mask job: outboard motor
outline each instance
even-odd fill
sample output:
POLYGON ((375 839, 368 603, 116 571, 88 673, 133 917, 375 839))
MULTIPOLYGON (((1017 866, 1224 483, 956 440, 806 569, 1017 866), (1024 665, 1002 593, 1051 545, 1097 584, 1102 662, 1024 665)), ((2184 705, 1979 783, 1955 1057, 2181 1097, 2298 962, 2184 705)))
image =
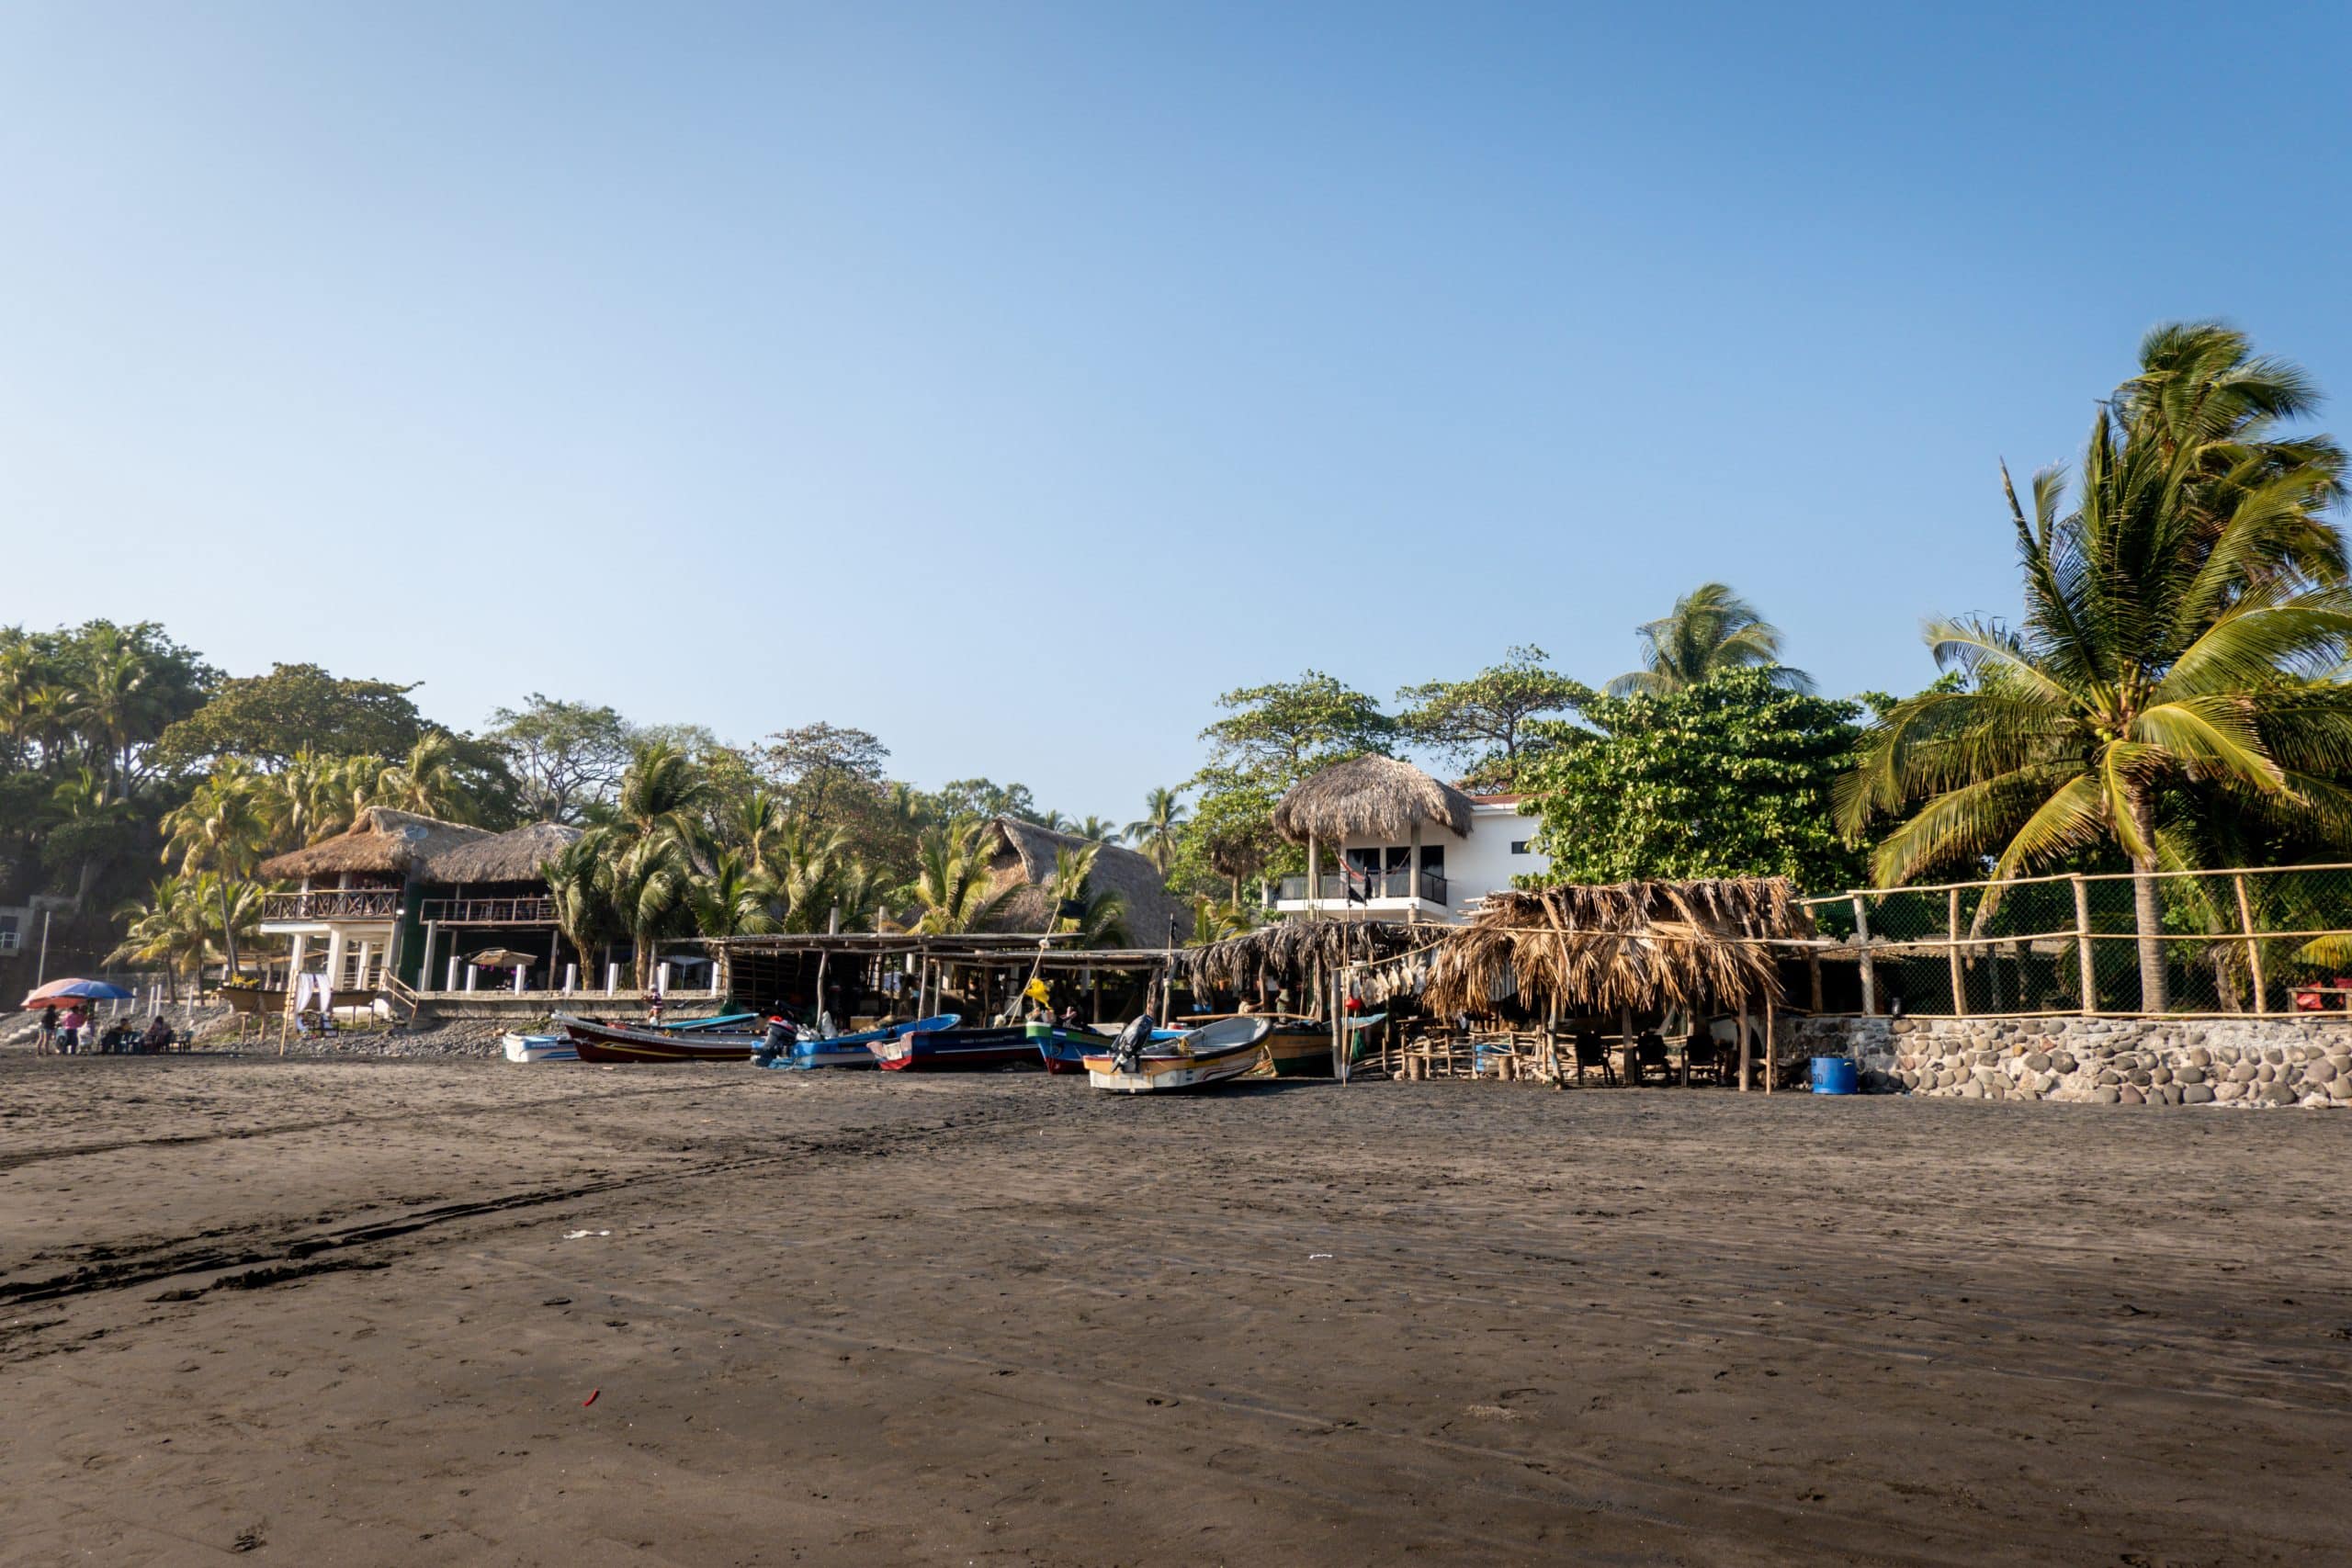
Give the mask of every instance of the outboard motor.
POLYGON ((1114 1069, 1124 1074, 1137 1071, 1140 1055, 1151 1038, 1157 1027, 1155 1019, 1147 1011, 1134 1019, 1114 1039, 1112 1055, 1114 1069))
POLYGON ((797 1041, 799 1032, 789 1018, 779 1010, 769 1017, 763 1041, 754 1053, 754 1061, 763 1066, 791 1054, 797 1041))

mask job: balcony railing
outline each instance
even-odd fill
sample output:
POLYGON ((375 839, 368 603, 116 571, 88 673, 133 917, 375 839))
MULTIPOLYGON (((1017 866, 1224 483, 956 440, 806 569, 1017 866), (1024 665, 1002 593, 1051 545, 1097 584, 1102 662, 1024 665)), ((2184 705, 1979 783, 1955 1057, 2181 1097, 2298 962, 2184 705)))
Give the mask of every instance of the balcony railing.
POLYGON ((492 898, 425 899, 421 906, 421 917, 424 921, 472 926, 554 926, 557 922, 555 900, 548 896, 492 898))
POLYGON ((400 911, 401 894, 398 889, 345 889, 264 895, 263 920, 271 921, 394 918, 400 911))
MULTIPOLYGON (((1408 899, 1413 896, 1409 871, 1398 869, 1381 873, 1325 873, 1320 879, 1319 901, 1339 906, 1348 899, 1351 884, 1357 898, 1408 899)), ((1449 904, 1448 887, 1443 874, 1424 868, 1420 877, 1420 898, 1443 908, 1449 904)), ((1276 896, 1281 902, 1295 903, 1306 901, 1308 878, 1302 874, 1280 878, 1276 896)))

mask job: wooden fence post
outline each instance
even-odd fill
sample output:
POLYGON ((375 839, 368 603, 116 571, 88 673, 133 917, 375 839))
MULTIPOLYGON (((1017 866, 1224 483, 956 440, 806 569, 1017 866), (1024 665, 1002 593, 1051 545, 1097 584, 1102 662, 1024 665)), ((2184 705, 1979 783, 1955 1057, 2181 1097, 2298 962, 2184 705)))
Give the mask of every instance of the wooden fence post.
POLYGON ((1869 945, 1871 941, 1865 898, 1859 893, 1851 896, 1851 902, 1856 919, 1856 938, 1860 950, 1860 973, 1863 1016, 1873 1016, 1877 1013, 1875 965, 1869 945))
POLYGON ((2081 874, 2070 876, 2076 915, 2076 939, 2083 1015, 2089 1016, 2097 1011, 2096 974, 2090 931, 2089 904, 2086 883, 2081 874))
POLYGON ((2257 1016, 2267 1011, 2265 975, 2261 947, 2256 936, 2245 880, 2243 874, 2233 874, 2232 879, 2243 931, 2245 934, 2254 997, 2254 1011, 2257 1016))
POLYGON ((1961 892, 1957 886, 1948 889, 1948 963, 1952 1002, 1952 1015, 1955 1019, 1967 1017, 1964 969, 1960 945, 1961 892))

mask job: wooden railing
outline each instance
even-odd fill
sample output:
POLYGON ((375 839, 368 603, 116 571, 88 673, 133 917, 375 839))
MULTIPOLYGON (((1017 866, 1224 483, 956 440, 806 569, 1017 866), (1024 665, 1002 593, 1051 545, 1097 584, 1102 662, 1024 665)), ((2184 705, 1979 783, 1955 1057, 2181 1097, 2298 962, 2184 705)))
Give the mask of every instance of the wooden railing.
POLYGON ((420 917, 426 921, 462 925, 491 926, 504 925, 548 927, 558 923, 555 900, 548 896, 494 898, 443 898, 424 900, 420 917))
POLYGON ((265 894, 262 917, 265 921, 377 918, 390 919, 399 915, 401 895, 400 889, 329 889, 300 893, 276 893, 265 894))

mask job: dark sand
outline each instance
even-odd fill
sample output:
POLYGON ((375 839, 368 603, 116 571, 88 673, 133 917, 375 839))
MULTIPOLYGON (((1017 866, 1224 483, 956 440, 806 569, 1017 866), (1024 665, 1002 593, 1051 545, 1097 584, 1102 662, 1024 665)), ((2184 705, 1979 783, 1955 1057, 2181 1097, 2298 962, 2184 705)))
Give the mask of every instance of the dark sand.
POLYGON ((1276 1086, 1186 1100, 1126 1101, 1035 1076, 955 1079, 464 1062, 0 1060, 0 1562, 604 1564, 1515 1562, 2226 1564, 2352 1561, 2352 1279, 2346 1270, 2352 1117, 1446 1085, 1276 1086))

